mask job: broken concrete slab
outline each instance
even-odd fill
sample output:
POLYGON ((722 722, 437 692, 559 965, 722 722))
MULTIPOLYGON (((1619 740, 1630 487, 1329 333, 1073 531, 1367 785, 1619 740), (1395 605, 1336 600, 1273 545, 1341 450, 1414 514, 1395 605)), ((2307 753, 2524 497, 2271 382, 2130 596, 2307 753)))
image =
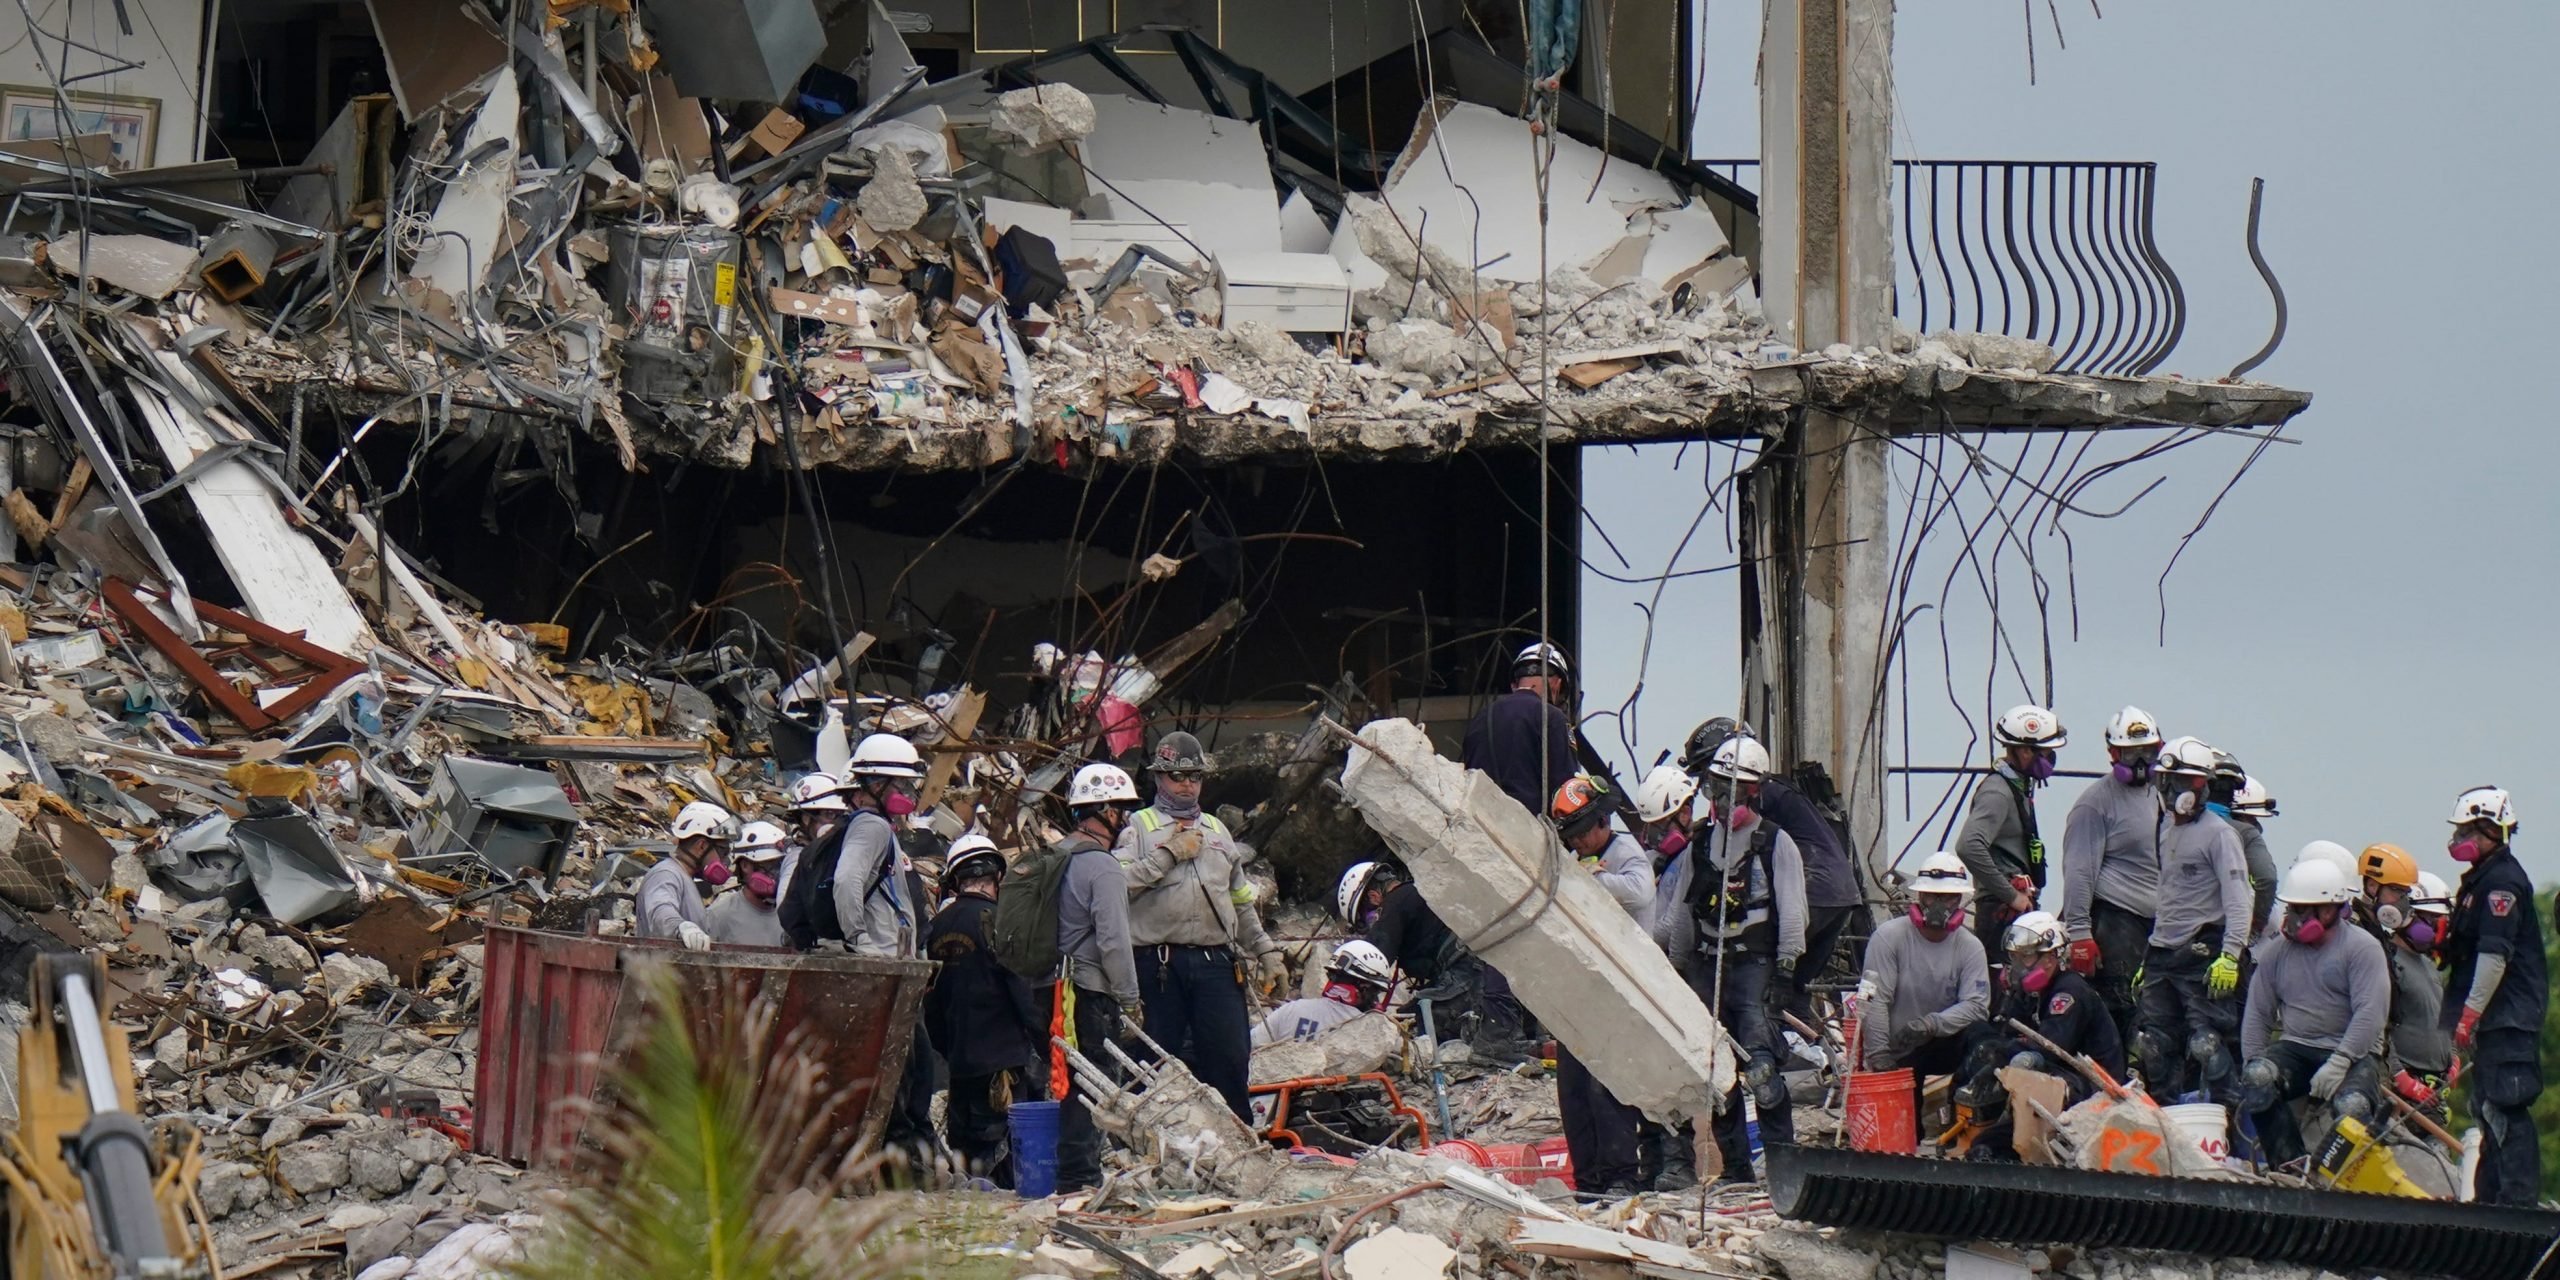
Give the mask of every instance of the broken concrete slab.
POLYGON ((998 95, 988 107, 987 124, 990 136, 1004 144, 1030 153, 1092 135, 1098 123, 1093 102, 1083 91, 1065 83, 1049 83, 1014 90, 998 95))
POLYGON ((1404 1228, 1388 1228, 1351 1245, 1343 1254, 1344 1271, 1354 1280, 1428 1280, 1446 1274, 1456 1257, 1456 1249, 1437 1239, 1404 1228))
POLYGON ((55 273, 67 279, 77 279, 84 275, 101 283, 150 299, 163 299, 191 281, 196 252, 181 244, 150 235, 72 235, 54 239, 45 245, 46 258, 55 273))
POLYGON ((1735 1047, 1657 945, 1589 875, 1580 874, 1547 825, 1505 794, 1489 778, 1438 755, 1423 729, 1409 720, 1387 718, 1362 727, 1343 773, 1344 792, 1411 870, 1425 898, 1458 937, 1509 978, 1516 996, 1621 1100, 1661 1120, 1711 1117, 1736 1081, 1735 1047))
POLYGON ((1105 93, 1091 98, 1096 120, 1093 135, 1081 144, 1084 162, 1101 180, 1083 213, 1091 217, 1132 221, 1159 219, 1188 227, 1191 238, 1213 255, 1283 252, 1277 192, 1271 178, 1268 155, 1254 124, 1105 93))

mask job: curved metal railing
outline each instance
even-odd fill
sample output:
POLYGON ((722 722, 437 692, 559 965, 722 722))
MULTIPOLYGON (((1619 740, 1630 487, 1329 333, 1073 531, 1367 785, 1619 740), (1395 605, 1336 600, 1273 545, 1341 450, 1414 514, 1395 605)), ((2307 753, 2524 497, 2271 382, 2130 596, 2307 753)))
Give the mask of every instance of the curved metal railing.
MULTIPOLYGON (((1896 320, 1919 333, 1959 328, 2031 338, 2054 347, 2060 372, 2147 374, 2164 362, 2184 332, 2185 298, 2178 276, 2160 253, 2152 230, 2157 165, 2149 162, 1895 161, 1898 245, 1896 320)), ((1757 161, 1702 161, 1745 185, 1755 186, 1757 161)))

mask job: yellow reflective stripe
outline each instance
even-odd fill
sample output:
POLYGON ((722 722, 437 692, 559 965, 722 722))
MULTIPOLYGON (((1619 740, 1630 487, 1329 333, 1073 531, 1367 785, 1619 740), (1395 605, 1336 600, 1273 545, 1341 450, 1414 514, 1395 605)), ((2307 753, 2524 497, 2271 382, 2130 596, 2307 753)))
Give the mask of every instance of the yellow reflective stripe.
POLYGON ((1152 807, 1147 807, 1139 811, 1139 820, 1143 830, 1151 834, 1160 829, 1162 818, 1158 811, 1152 807))
POLYGON ((1249 905, 1255 901, 1258 895, 1253 885, 1248 884, 1231 888, 1230 897, 1233 904, 1239 906, 1249 905))

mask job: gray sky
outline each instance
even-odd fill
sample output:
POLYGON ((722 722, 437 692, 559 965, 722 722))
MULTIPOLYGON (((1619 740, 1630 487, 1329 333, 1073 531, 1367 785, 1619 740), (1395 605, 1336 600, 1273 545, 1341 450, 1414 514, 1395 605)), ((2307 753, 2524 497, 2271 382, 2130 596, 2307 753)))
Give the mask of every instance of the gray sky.
MULTIPOLYGON (((2519 849, 2539 880, 2560 879, 2560 854, 2536 836, 2560 815, 2548 728, 2560 720, 2546 637, 2560 620, 2560 509, 2547 488, 2560 459, 2541 385, 2560 280, 2551 216, 2560 187, 2546 155, 2560 92, 2548 55, 2560 42, 2560 6, 2516 0, 2449 5, 2161 0, 2103 6, 2062 0, 2063 51, 2037 3, 2037 86, 2028 85, 2020 6, 1981 1, 1901 6, 1897 24, 1898 158, 2156 160, 2161 167, 2157 234, 2190 300, 2185 337, 2162 370, 2217 377, 2264 342, 2272 309, 2243 249, 2249 178, 2268 180, 2262 243, 2291 303, 2284 347, 2252 376, 2316 392, 2317 400, 2245 478, 2169 579, 2165 646, 2153 583, 2181 536, 2246 455, 2245 443, 2208 440, 2171 454, 2170 481, 2121 519, 2075 523, 2080 629, 2072 638, 2057 538, 2039 539, 2037 557, 2054 581, 2055 706, 2072 733, 2064 768, 2099 767, 2103 722, 2126 701, 2234 752, 2277 796, 2283 813, 2267 830, 2281 863, 2309 839, 2401 843, 2450 881, 2443 818, 2462 787, 2492 781, 2512 789, 2526 830, 2519 849)), ((1640 764, 1736 700, 1735 578, 1724 574, 1671 581, 1662 594, 1641 704, 1640 764)), ((1672 469, 1672 448, 1589 452, 1588 503, 1639 574, 1660 572, 1703 499, 1702 450, 1672 469)), ((1756 155, 1758 4, 1709 2, 1700 155, 1756 155)), ((1585 578, 1586 705, 1615 705, 1634 687, 1649 588, 1585 578)), ((1965 764, 1966 730, 1947 698, 1934 620, 1915 640, 1909 756, 1920 764, 1965 764)), ((2005 672, 1985 699, 1987 612, 1980 590, 1960 581, 1948 615, 1959 696, 1977 719, 2033 693, 2005 672)), ((2023 565, 2005 564, 2006 625, 2022 646, 2036 631, 2023 565)), ((1726 526, 1713 515, 1677 563, 1684 570, 1731 563, 1726 526)), ((2102 482, 2085 501, 2110 508, 2148 484, 2148 474, 2102 482)), ((2075 787, 2064 782, 2039 805, 2054 842, 2075 787)), ((1897 849, 1911 832, 1897 787, 1888 817, 1897 849)), ((1955 548, 1943 537, 1921 577, 1935 585, 1955 548)), ((1587 556, 1619 573, 1605 546, 1586 532, 1587 556)), ((1912 793, 1925 813, 1937 788, 1912 793)))

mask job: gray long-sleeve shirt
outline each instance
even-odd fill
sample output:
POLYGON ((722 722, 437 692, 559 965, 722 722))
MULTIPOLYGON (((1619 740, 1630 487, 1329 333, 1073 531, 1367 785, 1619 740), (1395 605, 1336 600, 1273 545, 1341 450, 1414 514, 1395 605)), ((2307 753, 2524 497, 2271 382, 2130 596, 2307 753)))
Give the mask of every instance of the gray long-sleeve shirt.
POLYGON ((716 941, 725 944, 786 948, 789 944, 774 902, 759 903, 743 889, 733 889, 718 896, 705 911, 704 926, 716 941))
POLYGON ((916 907, 907 901, 908 887, 898 865, 900 852, 893 826, 882 816, 865 810, 853 816, 841 845, 832 890, 833 906, 848 949, 856 954, 895 958, 918 955, 921 935, 916 907))
POLYGON ((2241 841, 2251 887, 2253 920, 2263 923, 2268 919, 2274 902, 2273 894, 2279 875, 2278 867, 2259 824, 2253 819, 2228 819, 2241 841))
POLYGON ((1647 928, 1654 941, 1675 960, 1688 955, 1697 948, 1695 923, 1688 905, 1688 896, 1695 851, 1703 846, 1693 841, 1665 863, 1657 877, 1652 914, 1647 928))
POLYGON ((2362 1058, 2379 1052, 2390 1016, 2391 976, 2380 941, 2344 919, 2320 946, 2306 946, 2276 933, 2259 946, 2248 990, 2242 1029, 2243 1058, 2259 1057, 2271 1042, 2279 1040, 2362 1058))
POLYGON ((1931 1036, 1952 1036, 1988 1018, 1990 997, 1986 956, 1979 938, 1968 928, 1952 929, 1944 939, 1932 943, 1907 916, 1897 916, 1878 925, 1868 945, 1859 1016, 1859 1053, 1870 1069, 1886 1064, 1888 1040, 1893 1030, 1915 1019, 1932 1018, 1931 1036))
POLYGON ((675 857, 670 856, 660 860, 644 874, 635 890, 634 901, 639 937, 673 939, 678 937, 680 923, 689 922, 701 927, 706 921, 706 908, 689 872, 684 869, 675 857))
POLYGON ((2096 899, 2149 919, 2156 913, 2159 881, 2158 827, 2161 810, 2157 790, 2147 785, 2122 784, 2104 778, 2091 784, 2079 797, 2067 817, 2064 838, 2064 921, 2069 937, 2076 940, 2092 937, 2090 914, 2096 899))
POLYGON ((2439 1025, 2443 993, 2435 966, 2425 957, 2407 947, 2386 943, 2393 988, 2389 1038, 2390 1052, 2400 1065, 2416 1073, 2441 1075, 2449 1071, 2453 1049, 2450 1035, 2439 1025))
MULTIPOLYGON (((1714 949, 1720 939, 1736 938, 1765 922, 1774 925, 1776 958, 1791 963, 1805 950, 1807 922, 1806 885, 1802 859, 1791 836, 1777 830, 1766 865, 1747 855, 1756 833, 1770 821, 1762 817, 1750 827, 1737 832, 1721 821, 1712 824, 1703 852, 1706 874, 1730 879, 1738 862, 1745 863, 1748 901, 1765 904, 1723 919, 1721 930, 1715 917, 1692 914, 1701 950, 1714 949)), ((1692 842, 1691 854, 1698 855, 1701 846, 1692 842)))
POLYGON ((2183 825, 2164 815, 2161 822, 2158 908, 2148 945, 2157 948, 2181 948, 2194 941, 2210 926, 2220 924, 2224 931, 2219 945, 2223 954, 2236 958, 2248 945, 2253 895, 2248 881, 2246 861, 2237 832, 2219 816, 2207 810, 2183 825))
POLYGON ((1650 936, 1655 912, 1655 877, 1650 855, 1631 835, 1617 831, 1598 857, 1593 877, 1650 936))
POLYGON ((1129 914, 1132 946, 1174 945, 1200 947, 1232 946, 1248 959, 1275 948, 1256 909, 1245 857, 1222 823, 1209 814, 1185 823, 1150 807, 1125 826, 1112 852, 1124 870, 1131 898, 1129 914), (1199 850, 1187 860, 1176 856, 1174 842, 1185 844, 1196 838, 1199 850))
POLYGON ((2030 862, 2026 815, 2032 799, 2021 795, 2015 772, 2004 762, 1976 787, 1954 849, 1973 879, 1977 904, 2006 904, 2015 894, 2011 878, 2023 875, 2041 881, 2038 869, 2030 862))
POLYGON ((1077 986, 1101 990, 1128 1005, 1140 999, 1129 927, 1129 896, 1124 868, 1098 842, 1078 832, 1067 839, 1075 850, 1062 879, 1059 901, 1059 949, 1077 986))

